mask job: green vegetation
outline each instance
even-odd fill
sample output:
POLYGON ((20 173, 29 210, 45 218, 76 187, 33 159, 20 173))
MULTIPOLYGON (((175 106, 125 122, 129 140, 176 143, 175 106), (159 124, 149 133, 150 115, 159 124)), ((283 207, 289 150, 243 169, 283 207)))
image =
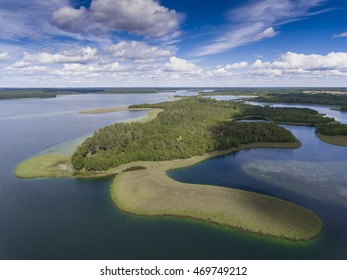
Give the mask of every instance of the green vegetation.
POLYGON ((331 144, 342 146, 347 146, 347 126, 346 124, 336 123, 330 123, 332 124, 327 124, 318 126, 316 131, 318 136, 321 140, 331 144))
POLYGON ((334 118, 325 117, 314 110, 306 108, 302 109, 296 108, 276 108, 268 106, 252 106, 245 104, 240 104, 240 112, 235 116, 240 118, 260 117, 281 123, 295 123, 309 125, 314 125, 333 122, 334 118))
POLYGON ((86 93, 104 93, 106 92, 102 89, 82 89, 75 88, 73 89, 0 89, 0 100, 3 99, 9 99, 32 98, 55 98, 59 95, 83 94, 86 93))
POLYGON ((347 124, 335 123, 330 123, 332 124, 327 124, 321 125, 317 127, 317 132, 321 134, 332 136, 340 136, 342 135, 347 136, 347 124))
POLYGON ((70 157, 65 155, 57 154, 47 154, 43 155, 37 157, 31 158, 19 164, 16 168, 15 173, 17 177, 24 178, 46 178, 71 177, 75 174, 72 166, 70 157))
POLYGON ((284 93, 276 92, 278 93, 272 93, 262 94, 253 100, 258 102, 275 103, 282 103, 305 104, 309 104, 328 105, 341 107, 346 110, 347 106, 347 95, 338 94, 320 93, 315 93, 313 94, 300 92, 284 93))
POLYGON ((336 145, 339 146, 347 146, 347 136, 331 136, 325 135, 318 133, 317 132, 317 137, 318 135, 319 139, 330 144, 336 145))
POLYGON ((347 112, 347 106, 334 106, 329 109, 331 110, 339 111, 343 112, 347 112))
POLYGON ((321 229, 321 221, 314 213, 303 207, 272 197, 250 192, 228 188, 207 185, 187 184, 175 181, 166 176, 165 171, 172 168, 181 167, 181 160, 164 163, 159 163, 155 166, 144 165, 146 169, 122 173, 116 176, 111 189, 112 198, 117 206, 123 211, 137 215, 154 216, 174 216, 191 218, 210 222, 225 226, 238 228, 252 232, 293 240, 308 240, 318 235, 321 229))
POLYGON ((118 107, 104 108, 102 108, 95 109, 82 111, 78 112, 81 114, 100 114, 113 112, 122 111, 127 111, 128 109, 128 107, 126 106, 122 107, 118 107))
MULTIPOLYGON (((219 101, 198 97, 190 97, 173 102, 166 102, 155 104, 146 104, 129 106, 130 109, 149 108, 147 107, 163 109, 153 121, 144 123, 121 123, 105 127, 86 140, 77 150, 72 157, 72 164, 76 170, 101 171, 116 167, 120 165, 136 161, 161 161, 188 158, 218 150, 224 150, 244 144, 259 142, 296 142, 295 137, 288 131, 274 123, 241 123, 232 121, 233 116, 251 113, 249 107, 257 107, 255 106, 238 104, 230 101, 219 101)), ((303 115, 310 115, 303 109, 303 115)), ((275 112, 283 112, 276 109, 275 112)), ((317 115, 317 119, 323 118, 317 115)))
POLYGON ((8 99, 31 98, 54 98, 60 95, 83 94, 126 94, 145 93, 143 94, 150 93, 156 93, 161 89, 153 88, 50 88, 34 89, 30 88, 26 89, 21 89, 10 88, 6 89, 0 89, 0 99, 8 99))
POLYGON ((122 111, 144 111, 152 109, 150 108, 141 108, 135 109, 137 108, 133 108, 131 109, 127 107, 129 106, 121 106, 117 107, 105 108, 100 108, 91 110, 81 111, 78 113, 83 114, 100 114, 113 112, 122 111))

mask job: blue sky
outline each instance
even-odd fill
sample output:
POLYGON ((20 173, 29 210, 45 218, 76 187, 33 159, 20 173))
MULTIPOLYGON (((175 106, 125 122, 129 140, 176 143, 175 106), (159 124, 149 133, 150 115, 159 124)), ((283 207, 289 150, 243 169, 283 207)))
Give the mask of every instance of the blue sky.
POLYGON ((150 86, 262 86, 347 86, 347 1, 329 0, 218 0, 211 1, 187 0, 57 0, 46 1, 38 0, 0 0, 0 87, 74 87, 95 86, 99 87, 150 86))

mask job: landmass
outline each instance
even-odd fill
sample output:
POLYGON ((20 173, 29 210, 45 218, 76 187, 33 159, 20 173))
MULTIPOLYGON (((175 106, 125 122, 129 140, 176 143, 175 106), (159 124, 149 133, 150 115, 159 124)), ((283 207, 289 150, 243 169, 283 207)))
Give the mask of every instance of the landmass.
POLYGON ((276 103, 299 104, 326 105, 332 106, 332 109, 342 111, 347 110, 347 96, 346 91, 342 90, 326 91, 321 90, 317 91, 312 90, 308 91, 295 91, 284 93, 280 91, 279 92, 263 93, 257 97, 252 100, 257 102, 272 103, 276 103))
POLYGON ((326 123, 332 121, 312 110, 280 108, 266 108, 227 101, 219 101, 198 97, 189 97, 176 101, 130 106, 131 109, 156 109, 156 115, 151 121, 114 124, 101 129, 83 143, 72 156, 62 158, 57 155, 46 155, 23 162, 17 167, 16 175, 20 177, 79 177, 116 175, 111 190, 112 197, 117 206, 124 211, 138 215, 158 215, 186 217, 203 220, 222 225, 239 228, 249 231, 294 240, 308 240, 319 234, 321 227, 321 221, 314 213, 303 207, 272 197, 246 191, 214 186, 206 186, 180 183, 168 178, 165 172, 171 169, 187 166, 216 155, 228 153, 238 150, 261 147, 296 148, 301 144, 289 131, 279 126, 275 121, 242 123, 234 119, 256 115, 273 120, 283 120, 282 114, 286 113, 286 121, 295 121, 308 124, 326 123), (47 164, 45 168, 38 166, 47 164))
POLYGON ((160 91, 172 91, 172 89, 160 88, 97 88, 34 88, 0 88, 0 100, 12 99, 35 98, 55 98, 59 95, 85 94, 140 94, 157 93, 160 91))
POLYGON ((321 140, 326 142, 332 144, 340 146, 347 146, 347 125, 336 122, 336 123, 325 124, 323 125, 318 126, 316 131, 318 136, 321 140))

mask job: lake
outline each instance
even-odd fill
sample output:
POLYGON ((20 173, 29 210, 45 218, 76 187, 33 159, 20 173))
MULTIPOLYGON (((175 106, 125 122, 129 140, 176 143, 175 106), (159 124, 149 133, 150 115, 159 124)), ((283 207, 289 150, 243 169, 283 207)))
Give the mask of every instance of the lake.
MULTIPOLYGON (((170 176, 180 181, 228 186, 268 194, 301 204, 313 210, 322 218, 324 225, 322 234, 310 242, 295 242, 261 236, 234 229, 228 229, 202 222, 177 218, 151 218, 137 217, 120 212, 110 199, 109 188, 113 178, 93 179, 18 179, 13 174, 15 166, 21 161, 42 151, 88 134, 108 124, 142 117, 146 113, 141 111, 118 112, 96 115, 82 115, 77 112, 84 110, 144 103, 154 103, 171 99, 172 94, 191 95, 196 93, 183 91, 176 93, 108 95, 91 94, 87 95, 60 96, 55 99, 0 100, 0 140, 2 151, 0 161, 0 259, 322 259, 347 259, 347 227, 345 195, 344 177, 347 155, 347 148, 327 144, 316 138, 313 127, 287 126, 302 143, 302 148, 293 150, 277 149, 259 149, 243 151, 211 159, 187 168, 168 172, 170 176)), ((343 120, 347 114, 341 113, 343 120)))

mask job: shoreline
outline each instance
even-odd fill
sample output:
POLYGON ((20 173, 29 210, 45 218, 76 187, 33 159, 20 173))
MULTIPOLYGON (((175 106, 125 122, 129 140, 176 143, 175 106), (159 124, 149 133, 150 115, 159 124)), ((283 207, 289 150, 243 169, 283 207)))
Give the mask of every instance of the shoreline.
POLYGON ((99 114, 115 112, 124 111, 142 111, 151 110, 155 110, 157 109, 149 108, 129 108, 129 106, 118 106, 116 107, 100 108, 88 110, 80 111, 77 113, 82 114, 99 114))
POLYGON ((324 135, 320 133, 316 133, 317 137, 322 141, 332 145, 347 147, 347 136, 340 135, 336 136, 334 136, 324 135))
POLYGON ((46 154, 30 158, 20 163, 16 169, 15 175, 20 178, 33 178, 31 179, 40 178, 93 178, 116 175, 125 171, 130 168, 136 168, 143 165, 146 168, 159 167, 162 165, 172 165, 172 169, 182 168, 199 163, 199 162, 218 156, 226 155, 237 151, 260 148, 269 148, 292 149, 299 148, 301 145, 300 141, 289 143, 277 143, 261 142, 249 144, 244 144, 237 147, 212 152, 199 156, 195 156, 185 159, 177 159, 169 161, 138 161, 125 164, 119 166, 105 171, 96 172, 86 171, 80 171, 72 173, 63 171, 68 169, 65 166, 62 171, 58 169, 60 164, 66 164, 69 170, 73 170, 69 156, 58 154, 46 154), (30 169, 30 173, 26 174, 29 169, 30 169), (45 167, 44 172, 41 170, 45 167), (65 161, 62 163, 57 161, 65 161), (56 175, 60 173, 60 177, 56 175))

